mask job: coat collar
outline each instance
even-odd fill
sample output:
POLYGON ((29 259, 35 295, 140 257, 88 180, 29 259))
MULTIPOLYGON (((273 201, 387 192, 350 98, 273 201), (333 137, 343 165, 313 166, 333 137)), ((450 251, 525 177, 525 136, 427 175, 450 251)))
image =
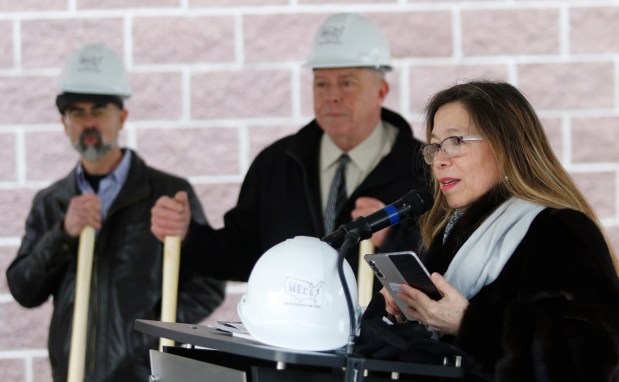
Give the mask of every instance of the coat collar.
MULTIPOLYGON (((412 129, 405 119, 396 113, 386 108, 381 108, 381 120, 390 124, 398 129, 398 134, 391 152, 387 155, 359 186, 356 193, 351 194, 352 199, 360 192, 362 192, 366 184, 375 184, 388 183, 401 176, 402 172, 400 167, 393 161, 396 159, 394 153, 410 152, 410 146, 413 135, 412 129)), ((286 155, 292 159, 305 169, 307 178, 309 183, 314 185, 316 189, 311 192, 317 191, 319 196, 320 194, 318 178, 319 174, 319 153, 320 141, 324 133, 315 119, 314 119, 293 136, 286 151, 286 155)))
POLYGON ((114 212, 128 205, 140 200, 147 198, 152 192, 152 186, 149 181, 148 175, 147 166, 143 159, 138 156, 136 152, 132 151, 132 158, 129 173, 125 183, 111 207, 108 216, 112 216, 114 212))
POLYGON ((454 225, 443 244, 443 230, 437 234, 424 257, 424 262, 430 272, 437 272, 441 274, 445 273, 449 265, 458 251, 471 235, 488 216, 510 196, 499 187, 495 187, 470 206, 467 209, 454 225))
MULTIPOLYGON (((152 191, 152 187, 148 180, 147 171, 147 166, 141 157, 139 157, 135 151, 131 150, 132 156, 129 173, 125 183, 112 205, 108 213, 109 218, 115 211, 120 209, 127 205, 148 197, 152 191)), ((79 194, 76 177, 76 169, 73 169, 69 174, 57 182, 58 187, 54 187, 55 191, 53 197, 58 204, 66 210, 72 197, 79 194)))
MULTIPOLYGON (((314 118, 309 124, 302 128, 286 142, 285 155, 295 164, 302 175, 307 200, 312 212, 312 221, 317 232, 322 232, 323 228, 320 196, 321 194, 320 188, 319 153, 320 141, 324 133, 314 118)), ((406 172, 402 167, 409 168, 411 163, 422 163, 420 148, 416 150, 410 146, 414 145, 412 129, 405 119, 396 113, 382 107, 381 112, 381 119, 399 129, 391 152, 383 158, 377 166, 350 195, 349 202, 366 193, 370 187, 378 188, 382 185, 388 185, 401 178, 402 174, 406 172), (411 158, 411 151, 417 152, 418 158, 411 158)), ((423 171, 418 169, 418 174, 410 173, 410 177, 418 177, 423 171)), ((344 208, 341 214, 349 213, 349 208, 344 208)))

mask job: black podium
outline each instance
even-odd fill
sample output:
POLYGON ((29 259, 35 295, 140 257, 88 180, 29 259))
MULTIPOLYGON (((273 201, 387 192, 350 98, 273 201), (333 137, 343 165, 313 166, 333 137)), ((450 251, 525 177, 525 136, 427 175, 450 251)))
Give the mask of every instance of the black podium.
POLYGON ((461 379, 465 371, 457 364, 441 365, 388 361, 362 358, 335 351, 327 352, 317 352, 297 351, 275 347, 227 334, 207 326, 143 320, 136 320, 135 329, 148 335, 172 339, 178 343, 189 344, 191 348, 181 347, 166 347, 163 353, 151 350, 151 382, 181 381, 186 382, 202 381, 233 382, 277 382, 281 381, 308 382, 319 381, 374 382, 395 380, 428 381, 461 379))

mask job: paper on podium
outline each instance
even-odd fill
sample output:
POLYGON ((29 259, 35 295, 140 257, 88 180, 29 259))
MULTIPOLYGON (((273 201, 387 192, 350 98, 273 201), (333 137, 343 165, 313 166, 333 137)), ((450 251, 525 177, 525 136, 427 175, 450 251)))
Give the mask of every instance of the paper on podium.
POLYGON ((210 325, 208 326, 218 331, 220 331, 233 336, 250 340, 257 342, 261 342, 251 336, 249 332, 245 327, 242 322, 236 321, 217 321, 217 325, 213 326, 210 325))

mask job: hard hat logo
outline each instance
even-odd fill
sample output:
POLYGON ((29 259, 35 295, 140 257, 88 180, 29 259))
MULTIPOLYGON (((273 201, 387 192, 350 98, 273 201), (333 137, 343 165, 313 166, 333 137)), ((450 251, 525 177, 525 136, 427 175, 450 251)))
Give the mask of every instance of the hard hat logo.
POLYGON ((345 27, 329 26, 325 26, 319 33, 318 40, 318 44, 322 45, 323 44, 341 44, 342 42, 341 38, 344 31, 345 27))
POLYGON ((319 294, 324 283, 322 280, 317 283, 313 283, 309 281, 295 278, 289 276, 285 280, 285 287, 284 289, 288 295, 293 297, 297 303, 301 303, 307 306, 320 307, 322 304, 318 301, 319 297, 323 297, 319 294))
POLYGON ((104 57, 99 55, 81 54, 79 58, 79 62, 78 71, 95 72, 101 72, 100 65, 104 57))

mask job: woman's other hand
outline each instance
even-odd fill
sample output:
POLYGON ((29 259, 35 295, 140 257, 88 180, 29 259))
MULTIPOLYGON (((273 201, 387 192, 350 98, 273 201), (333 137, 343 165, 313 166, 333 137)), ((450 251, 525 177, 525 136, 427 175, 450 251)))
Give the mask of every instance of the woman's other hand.
MULTIPOLYGON (((434 330, 444 334, 456 335, 459 330, 463 315, 469 303, 465 296, 452 286, 438 273, 433 273, 431 276, 432 281, 443 295, 443 299, 437 301, 430 298, 424 293, 406 284, 401 284, 401 291, 398 296, 409 305, 408 313, 434 330)), ((395 305, 393 301, 390 302, 395 305)))

